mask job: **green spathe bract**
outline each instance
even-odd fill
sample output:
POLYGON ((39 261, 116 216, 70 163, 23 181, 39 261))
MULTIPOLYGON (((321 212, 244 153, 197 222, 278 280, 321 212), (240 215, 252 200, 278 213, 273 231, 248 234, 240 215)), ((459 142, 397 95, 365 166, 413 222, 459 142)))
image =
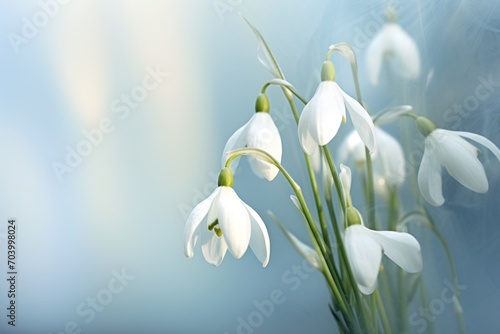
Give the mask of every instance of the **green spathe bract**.
POLYGON ((335 67, 332 61, 328 60, 327 60, 323 62, 323 63, 321 71, 321 80, 324 81, 334 81, 336 76, 336 72, 335 67))
POLYGON ((425 137, 426 137, 431 133, 437 128, 435 124, 427 118, 425 117, 418 117, 416 120, 416 124, 417 128, 421 134, 425 137))
POLYGON ((270 108, 269 100, 266 94, 262 93, 260 94, 259 94, 256 100, 255 107, 255 111, 258 112, 269 112, 270 108))
POLYGON ((233 174, 230 168, 228 167, 226 167, 222 169, 219 175, 218 181, 218 185, 219 187, 222 186, 232 187, 234 183, 234 179, 233 174))
POLYGON ((362 218, 358 210, 352 206, 348 206, 346 210, 347 220, 348 226, 357 225, 363 225, 362 220, 362 218))

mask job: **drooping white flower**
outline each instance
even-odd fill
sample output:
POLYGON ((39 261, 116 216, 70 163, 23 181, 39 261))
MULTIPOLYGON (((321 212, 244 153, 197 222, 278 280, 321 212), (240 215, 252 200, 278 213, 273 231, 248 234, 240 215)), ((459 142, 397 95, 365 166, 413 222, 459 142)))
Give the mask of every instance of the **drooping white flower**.
MULTIPOLYGON (((235 132, 228 140, 223 151, 222 162, 223 167, 229 157, 227 152, 236 149, 244 147, 262 149, 268 153, 279 162, 281 162, 282 152, 282 144, 279 132, 274 122, 268 112, 269 108, 267 104, 267 111, 262 111, 265 107, 255 113, 249 121, 235 132)), ((258 177, 263 178, 269 181, 273 180, 279 171, 277 167, 256 157, 249 156, 248 161, 253 171, 258 177)), ((233 170, 236 170, 239 158, 235 158, 232 165, 233 170)))
POLYGON ((222 173, 230 176, 230 182, 222 181, 219 176, 219 185, 208 198, 199 203, 193 210, 187 220, 184 231, 184 251, 187 258, 192 258, 194 254, 194 247, 201 238, 202 252, 205 258, 210 264, 218 266, 222 261, 228 249, 237 260, 243 256, 249 245, 258 259, 264 267, 268 264, 270 255, 270 241, 266 226, 258 213, 240 199, 232 187, 232 173, 229 168, 225 168, 222 173))
POLYGON ((403 232, 385 231, 377 231, 369 229, 362 225, 351 225, 346 229, 345 238, 345 245, 348 258, 359 289, 364 294, 371 294, 375 289, 377 285, 377 278, 382 258, 383 253, 404 270, 410 273, 416 273, 421 271, 422 267, 422 260, 419 243, 412 235, 403 232))
POLYGON ((488 182, 484 168, 482 164, 477 157, 480 151, 473 145, 468 142, 464 138, 474 141, 488 148, 500 162, 500 151, 497 146, 485 137, 472 133, 439 129, 435 129, 435 125, 430 122, 430 129, 422 129, 429 120, 420 116, 417 121, 417 125, 422 133, 426 136, 424 152, 418 174, 418 183, 420 191, 426 201, 435 206, 441 206, 445 200, 442 193, 442 187, 441 166, 445 167, 448 173, 460 183, 471 190, 480 193, 486 193, 488 190, 488 182))
MULTIPOLYGON (((380 194, 386 195, 388 187, 397 187, 401 186, 405 179, 406 175, 406 163, 402 147, 394 137, 379 127, 375 127, 375 139, 377 143, 377 151, 371 155, 373 165, 374 181, 375 190, 380 194)), ((358 134, 353 130, 345 139, 339 148, 339 157, 340 161, 353 160, 358 167, 363 168, 366 162, 365 147, 358 134)))
POLYGON ((418 77, 420 72, 420 57, 418 48, 415 42, 401 27, 397 22, 387 22, 382 28, 374 37, 367 48, 366 55, 367 70, 369 79, 373 85, 377 85, 382 65, 385 59, 389 62, 394 73, 404 79, 414 79, 418 77))
POLYGON ((341 163, 341 171, 339 175, 346 200, 346 211, 348 226, 345 232, 345 246, 348 259, 355 279, 358 285, 359 290, 364 294, 371 294, 375 289, 377 285, 377 279, 383 252, 393 261, 404 270, 410 273, 416 273, 422 270, 422 261, 419 242, 413 237, 409 233, 389 231, 377 231, 366 228, 361 215, 357 209, 352 206, 350 199, 351 177, 351 169, 341 163))
POLYGON ((311 155, 318 149, 318 145, 323 146, 329 143, 337 133, 341 123, 346 120, 346 107, 355 129, 368 149, 373 152, 375 149, 374 126, 371 118, 365 109, 354 99, 345 93, 334 80, 335 75, 332 61, 326 61, 323 65, 322 78, 323 81, 319 84, 314 95, 304 108, 300 116, 298 127, 298 133, 300 142, 303 149, 307 154, 311 155), (326 75, 329 71, 334 72, 326 75))

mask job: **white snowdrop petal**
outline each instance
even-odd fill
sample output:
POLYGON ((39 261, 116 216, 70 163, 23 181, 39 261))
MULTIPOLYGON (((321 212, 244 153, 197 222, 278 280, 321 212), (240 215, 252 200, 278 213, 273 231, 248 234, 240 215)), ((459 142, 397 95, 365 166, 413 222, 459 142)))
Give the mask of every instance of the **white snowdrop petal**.
POLYGON ((229 250, 235 258, 239 259, 243 256, 247 249, 249 244, 251 233, 251 227, 249 215, 247 210, 235 192, 232 187, 220 187, 220 199, 218 207, 218 220, 223 237, 227 245, 229 250))
POLYGON ((445 202, 442 192, 441 165, 433 155, 433 145, 426 140, 424 152, 418 173, 418 185, 422 196, 429 204, 436 206, 440 206, 445 202))
MULTIPOLYGON (((492 142, 488 139, 480 135, 472 133, 466 132, 456 131, 455 133, 458 135, 469 139, 475 141, 489 149, 500 162, 500 149, 492 142)), ((443 130, 447 132, 449 131, 445 130, 443 130)))
POLYGON ((479 150, 459 136, 451 132, 444 132, 438 129, 434 131, 428 136, 430 140, 435 140, 435 155, 441 165, 445 167, 449 174, 464 186, 476 192, 485 193, 488 189, 488 181, 483 166, 477 157, 479 150))
POLYGON ((344 101, 352 121, 354 127, 363 142, 368 149, 373 153, 375 150, 376 143, 375 142, 375 131, 373 122, 370 116, 366 110, 354 99, 340 89, 337 85, 344 99, 344 101))
POLYGON ((382 257, 382 250, 380 245, 373 239, 368 231, 368 229, 361 225, 353 225, 346 228, 345 243, 346 251, 350 262, 352 271, 361 292, 367 295, 372 293, 375 289, 377 285, 377 279, 382 257))
MULTIPOLYGON (((197 230, 201 223, 203 219, 207 214, 214 198, 218 194, 219 188, 216 188, 209 197, 198 204, 193 210, 189 216, 186 223, 184 230, 184 252, 187 258, 192 258, 194 254, 194 247, 196 244, 198 237, 197 230)), ((203 226, 199 228, 207 228, 203 226)))
POLYGON ((413 236, 407 233, 390 231, 370 231, 372 238, 379 243, 383 250, 384 254, 404 270, 410 273, 416 273, 422 271, 422 260, 419 243, 413 236))
POLYGON ((205 239, 202 245, 202 252, 206 261, 211 264, 215 266, 219 266, 223 259, 227 251, 227 246, 223 238, 217 236, 214 232, 207 229, 207 231, 202 233, 205 239))
POLYGON ((250 216, 251 224, 251 231, 250 246, 259 261, 262 263, 263 267, 266 267, 269 261, 270 255, 270 241, 267 229, 262 219, 258 213, 252 208, 246 204, 242 202, 248 211, 250 216))
MULTIPOLYGON (((248 125, 252 119, 251 120, 234 132, 232 136, 228 140, 223 150, 221 162, 221 167, 224 168, 225 164, 230 156, 229 156, 228 152, 236 149, 245 147, 246 143, 246 130, 248 125)), ((240 156, 232 161, 231 166, 231 170, 235 173, 239 164, 240 156)))
MULTIPOLYGON (((257 148, 265 151, 275 158, 279 162, 281 162, 282 152, 282 144, 280 134, 269 113, 263 112, 258 112, 252 117, 253 121, 248 127, 246 143, 249 148, 257 148)), ((279 171, 277 167, 267 162, 252 156, 248 157, 251 168, 258 177, 266 179, 270 181, 273 180, 279 171)))
POLYGON ((314 95, 309 102, 304 108, 300 117, 298 130, 301 144, 305 152, 310 155, 317 149, 310 140, 312 139, 318 145, 323 146, 329 143, 337 133, 345 113, 345 109, 341 95, 335 82, 328 81, 324 81, 319 84, 314 95))

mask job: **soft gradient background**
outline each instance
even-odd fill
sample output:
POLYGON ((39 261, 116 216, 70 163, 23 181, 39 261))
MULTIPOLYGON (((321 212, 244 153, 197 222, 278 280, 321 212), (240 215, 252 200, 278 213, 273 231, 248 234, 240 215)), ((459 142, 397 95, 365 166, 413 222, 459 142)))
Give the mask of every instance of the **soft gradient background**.
MULTIPOLYGON (((248 18, 266 37, 288 79, 308 98, 313 94, 322 60, 330 44, 345 41, 353 44, 358 54, 364 98, 373 111, 395 104, 408 103, 443 127, 480 133, 500 146, 500 91, 499 86, 466 117, 450 119, 448 110, 474 94, 483 77, 500 83, 500 9, 497 1, 482 0, 444 1, 395 1, 401 24, 419 44, 422 58, 422 78, 405 84, 385 73, 380 86, 371 88, 366 79, 364 51, 368 41, 380 27, 387 1, 210 0, 204 1, 159 0, 123 1, 74 0, 59 6, 56 14, 15 52, 9 41, 9 33, 21 34, 25 18, 31 21, 41 10, 40 2, 23 0, 0 3, 0 166, 0 333, 60 333, 74 321, 83 333, 237 333, 240 319, 246 319, 278 289, 284 299, 256 328, 238 333, 333 333, 337 329, 328 309, 329 296, 321 274, 304 271, 302 260, 265 213, 271 208, 296 235, 306 238, 306 232, 288 197, 290 190, 281 176, 271 183, 256 179, 244 162, 234 185, 242 199, 259 211, 268 224, 272 247, 271 262, 264 270, 250 251, 237 262, 229 254, 218 269, 205 263, 198 245, 193 260, 186 259, 182 252, 184 222, 191 208, 214 189, 221 151, 227 138, 250 118, 261 85, 272 77, 256 60, 257 41, 238 13, 248 18), (17 327, 6 325, 6 225, 11 216, 18 220, 18 270, 17 327), (103 119, 109 119, 115 127, 60 183, 51 165, 66 160, 67 146, 74 148, 85 138, 82 132, 97 128, 103 119), (148 67, 163 69, 169 76, 124 118, 111 110, 113 102, 142 83, 148 67), (133 277, 88 323, 76 310, 80 304, 106 290, 115 270, 133 277)), ((488 195, 473 194, 448 176, 444 178, 446 205, 433 212, 455 255, 463 291, 463 306, 469 333, 492 333, 500 331, 500 244, 499 239, 500 163, 487 154, 483 158, 491 186, 488 195)), ((283 164, 301 181, 305 180, 294 122, 279 89, 269 89, 273 115, 285 142, 283 164)), ((430 301, 438 299, 450 275, 444 253, 433 235, 424 230, 416 232, 423 247, 430 301)), ((434 320, 438 332, 455 332, 457 324, 450 304, 434 320)), ((347 62, 335 56, 339 82, 350 95, 354 92, 347 62)), ((387 128, 402 135, 408 145, 422 138, 393 126, 387 128)), ((417 312, 422 305, 416 301, 408 311, 417 312)), ((345 135, 349 125, 338 134, 345 135)))

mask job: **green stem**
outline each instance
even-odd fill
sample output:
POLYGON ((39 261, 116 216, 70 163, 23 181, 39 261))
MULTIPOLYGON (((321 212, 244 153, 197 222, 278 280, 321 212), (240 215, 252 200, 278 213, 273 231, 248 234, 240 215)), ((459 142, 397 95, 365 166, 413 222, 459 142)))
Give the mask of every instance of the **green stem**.
MULTIPOLYGON (((425 286, 424 279, 420 280, 420 293, 423 305, 429 305, 429 303, 425 286)), ((428 329, 427 329, 429 334, 435 334, 435 333, 434 323, 432 322, 429 323, 428 324, 428 329)), ((427 308, 426 311, 427 313, 427 308)))
MULTIPOLYGON (((325 260, 328 266, 333 279, 337 284, 336 286, 341 288, 341 294, 344 299, 346 295, 341 282, 339 274, 335 265, 333 256, 330 245, 331 245, 328 231, 319 193, 316 178, 309 155, 304 153, 304 159, 305 159, 309 177, 319 218, 322 231, 324 245, 328 245, 328 250, 327 254, 324 254, 325 260)), ((292 96, 287 92, 291 92, 296 96, 306 105, 308 101, 303 98, 293 87, 286 86, 282 86, 282 89, 287 100, 291 108, 296 123, 297 125, 300 117, 296 106, 292 96)), ((348 300, 343 300, 346 305, 348 300)), ((354 317, 351 312, 351 317, 354 317)))
POLYGON ((378 310, 384 330, 385 334, 391 334, 391 329, 382 300, 379 292, 377 288, 374 292, 377 302, 378 310))
POLYGON ((401 116, 407 116, 412 118, 416 120, 419 116, 418 115, 414 113, 409 112, 407 113, 401 114, 401 116))
MULTIPOLYGON (((376 225, 375 214, 375 198, 374 187, 373 168, 371 156, 369 150, 365 146, 365 156, 367 172, 368 202, 367 200, 368 212, 368 218, 369 226, 378 229, 376 225)), ((362 98, 358 75, 356 57, 354 52, 351 47, 351 50, 354 58, 352 62, 350 62, 351 66, 352 74, 355 87, 357 100, 361 106, 365 107, 362 98)), ((329 52, 327 58, 331 53, 329 52)))
MULTIPOLYGON (((339 259, 342 281, 345 291, 350 289, 354 291, 356 289, 352 285, 352 280, 348 279, 347 268, 345 262, 347 261, 347 257, 343 253, 344 248, 343 243, 342 236, 339 229, 334 207, 333 202, 331 197, 327 195, 326 202, 334 232, 337 243, 337 249, 339 253, 339 259)), ((328 191, 331 193, 331 190, 328 191)))
MULTIPOLYGON (((333 264, 332 269, 336 270, 334 263, 334 259, 331 250, 329 233, 318 189, 318 185, 309 155, 304 153, 308 174, 311 185, 316 208, 320 223, 324 244, 329 251, 328 256, 329 261, 333 264)), ((266 83, 263 87, 261 92, 265 93, 266 89, 271 85, 280 85, 284 94, 290 105, 295 120, 298 125, 299 114, 294 101, 290 93, 291 92, 295 95, 305 104, 307 104, 307 102, 293 86, 284 80, 282 76, 280 81, 272 80, 266 83)))
POLYGON ((391 116, 395 119, 398 117, 407 116, 417 119, 419 117, 415 114, 411 114, 411 110, 413 110, 412 106, 408 105, 401 105, 394 107, 388 108, 384 110, 373 116, 373 120, 374 124, 377 124, 382 117, 386 114, 391 112, 395 114, 395 115, 391 116))
MULTIPOLYGON (((348 60, 351 66, 352 73, 355 87, 356 93, 358 97, 358 101, 362 101, 361 93, 358 76, 357 62, 356 55, 350 44, 346 43, 340 43, 338 44, 334 45, 338 47, 330 47, 330 49, 327 54, 325 58, 325 60, 329 60, 334 51, 340 51, 340 49, 344 49, 347 48, 351 50, 347 53, 352 55, 352 59, 351 57, 347 57, 348 60)), ((345 57, 345 54, 342 55, 345 57)))
MULTIPOLYGON (((310 182, 320 223, 323 239, 329 250, 329 258, 333 265, 333 270, 336 271, 336 267, 334 265, 334 259, 332 253, 330 240, 329 233, 323 209, 320 195, 319 194, 317 180, 313 169, 311 160, 309 156, 304 153, 304 158, 306 162, 307 169, 310 182)), ((287 99, 291 108, 294 118, 297 124, 299 120, 299 114, 297 108, 293 99, 290 95, 285 93, 285 96, 287 99)), ((295 95, 300 96, 297 91, 295 95)), ((284 91, 287 88, 282 87, 284 91)), ((335 273, 338 275, 338 272, 335 273)))
MULTIPOLYGON (((411 216, 414 215, 420 216, 426 219, 427 224, 423 225, 425 226, 431 229, 431 230, 436 236, 440 242, 445 251, 450 267, 451 274, 453 278, 454 291, 454 295, 457 299, 460 304, 461 300, 458 285, 458 277, 456 268, 454 260, 451 252, 444 237, 435 224, 431 217, 426 208, 422 204, 423 213, 419 211, 415 211, 407 213, 406 215, 402 217, 401 221, 404 221, 411 216)), ((456 313, 459 323, 460 333, 463 334, 466 332, 465 321, 463 313, 457 312, 456 313)))
POLYGON ((347 316, 351 318, 352 314, 347 306, 347 303, 344 299, 344 295, 340 293, 339 288, 336 284, 329 269, 330 267, 326 258, 329 255, 327 249, 317 229, 300 187, 282 165, 271 155, 264 150, 253 148, 244 148, 232 151, 230 156, 226 162, 225 167, 229 167, 232 161, 239 156, 244 155, 253 155, 258 158, 264 156, 268 162, 272 164, 278 168, 290 185, 295 193, 300 204, 301 208, 306 220, 309 231, 312 235, 312 239, 321 262, 324 269, 323 272, 332 291, 337 300, 342 311, 347 316))
MULTIPOLYGON (((349 262, 344 245, 342 237, 335 223, 334 228, 338 245, 341 261, 345 266, 349 281, 351 285, 353 293, 355 297, 356 303, 361 311, 362 315, 363 323, 368 323, 368 319, 364 306, 360 297, 360 293, 349 262)), ((327 146, 322 146, 330 171, 332 177, 333 177, 336 190, 343 213, 346 211, 346 202, 341 183, 331 154, 327 146)), ((330 216, 334 216, 333 205, 329 205, 330 216)), ((344 227, 347 228, 347 215, 344 214, 344 227)), ((337 221, 332 220, 332 223, 337 221)))
POLYGON ((374 293, 372 293, 370 297, 371 304, 372 322, 373 332, 374 334, 378 334, 377 312, 376 303, 376 297, 374 293))
POLYGON ((301 95, 295 88, 292 84, 287 81, 283 79, 274 79, 264 84, 263 88, 261 89, 261 93, 265 93, 267 88, 271 85, 276 85, 281 86, 286 97, 289 101, 293 101, 290 93, 291 93, 297 97, 303 104, 307 104, 308 100, 302 97, 301 95))
MULTIPOLYGON (((384 269, 379 273, 378 280, 379 285, 380 283, 379 293, 383 292, 384 300, 394 301, 396 297, 394 292, 392 288, 393 286, 392 282, 389 277, 388 269, 384 269)), ((397 319, 397 305, 393 302, 392 302, 385 305, 385 310, 387 319, 397 319)))
POLYGON ((400 326, 399 326, 402 333, 408 333, 408 328, 409 322, 408 324, 407 309, 407 296, 406 289, 405 272, 400 268, 398 268, 398 273, 400 305, 400 326))
MULTIPOLYGON (((426 216, 430 224, 429 225, 431 229, 440 241, 446 253, 452 274, 453 280, 454 290, 455 288, 454 294, 460 304, 461 304, 461 299, 459 290, 458 285, 458 276, 454 260, 451 252, 444 237, 435 224, 432 219, 427 210, 424 208, 426 216)), ((456 313, 459 323, 460 334, 464 334, 466 333, 465 321, 463 313, 457 312, 456 313)))
POLYGON ((339 178, 334 162, 328 147, 326 146, 322 146, 327 162, 332 177, 333 177, 335 186, 339 200, 341 204, 342 211, 345 212, 346 200, 343 191, 342 185, 339 178))
POLYGON ((396 187, 391 187, 389 190, 388 211, 388 229, 392 231, 396 231, 399 212, 399 205, 397 194, 398 192, 396 187))

